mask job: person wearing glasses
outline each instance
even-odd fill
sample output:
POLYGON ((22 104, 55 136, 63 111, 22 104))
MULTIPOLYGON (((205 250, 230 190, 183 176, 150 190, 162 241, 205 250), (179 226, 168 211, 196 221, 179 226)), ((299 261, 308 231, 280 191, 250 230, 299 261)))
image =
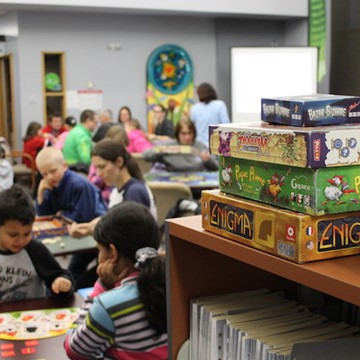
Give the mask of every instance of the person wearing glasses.
POLYGON ((148 161, 161 163, 165 167, 166 171, 174 172, 205 171, 218 171, 218 163, 216 157, 210 154, 206 145, 196 139, 196 129, 192 121, 184 118, 179 121, 176 126, 174 132, 175 138, 163 143, 148 150, 143 153, 144 158, 148 161))

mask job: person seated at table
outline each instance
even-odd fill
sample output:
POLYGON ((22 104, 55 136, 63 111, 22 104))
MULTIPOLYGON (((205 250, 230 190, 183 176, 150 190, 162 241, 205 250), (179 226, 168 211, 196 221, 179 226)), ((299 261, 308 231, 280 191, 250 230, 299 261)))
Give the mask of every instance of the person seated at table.
POLYGON ((161 104, 155 104, 152 109, 153 113, 153 120, 152 118, 154 129, 154 134, 149 134, 149 139, 152 141, 159 141, 168 140, 174 137, 174 129, 172 121, 167 118, 167 109, 161 104))
POLYGON ((49 115, 47 125, 42 129, 42 133, 45 134, 50 134, 56 143, 56 139, 61 133, 66 131, 61 115, 58 113, 54 113, 49 115))
POLYGON ((162 145, 156 146, 146 151, 142 154, 147 161, 158 162, 162 163, 165 167, 167 171, 175 172, 206 171, 214 171, 218 170, 218 163, 216 157, 210 154, 205 144, 196 140, 196 129, 193 122, 188 119, 180 119, 175 128, 175 139, 164 142, 162 145), (177 145, 180 145, 177 151, 176 152, 177 145))
MULTIPOLYGON (((109 199, 111 192, 114 187, 106 184, 102 177, 98 175, 96 169, 92 163, 89 169, 88 178, 92 183, 100 189, 103 198, 107 205, 109 203, 109 199)), ((123 125, 118 124, 113 124, 113 126, 109 128, 105 135, 105 138, 116 140, 126 147, 129 145, 129 140, 127 136, 126 132, 123 125)))
POLYGON ((32 240, 32 228, 35 218, 35 210, 32 199, 20 187, 15 186, 0 193, 0 275, 1 279, 0 286, 0 302, 44 297, 48 295, 61 299, 65 299, 73 294, 74 288, 72 276, 69 272, 61 268, 53 256, 41 241, 32 240))
MULTIPOLYGON (((43 133, 42 130, 41 124, 37 122, 30 122, 27 128, 26 133, 23 139, 23 152, 28 154, 35 160, 36 157, 39 151, 44 147, 52 144, 53 140, 53 136, 49 133, 43 133)), ((31 168, 31 161, 27 158, 23 157, 22 162, 24 164, 29 168, 31 168)))
MULTIPOLYGON (((36 159, 36 165, 43 178, 40 182, 38 189, 36 200, 36 208, 38 215, 50 215, 59 213, 77 223, 88 222, 102 215, 107 211, 107 207, 100 194, 100 190, 93 185, 87 178, 73 171, 69 170, 61 151, 53 147, 46 147, 39 152, 36 159)), ((86 269, 88 264, 94 257, 93 253, 73 254, 70 262, 69 269, 76 280, 86 269)))
POLYGON ((113 118, 113 114, 112 110, 108 109, 102 109, 99 113, 99 117, 100 125, 93 136, 92 140, 96 143, 100 141, 106 137, 107 132, 111 127, 115 125, 114 119, 113 118))
POLYGON ((118 359, 158 359, 164 360, 168 358, 166 310, 165 271, 164 257, 158 254, 160 239, 157 223, 151 214, 145 206, 132 202, 125 202, 114 207, 105 215, 101 219, 95 228, 94 237, 98 244, 99 251, 97 273, 99 277, 92 292, 85 302, 80 316, 73 325, 74 329, 67 333, 64 345, 67 356, 71 359, 107 358, 118 359))
MULTIPOLYGON (((115 140, 109 139, 104 139, 95 145, 92 151, 92 163, 96 169, 98 175, 104 180, 107 185, 114 187, 110 195, 109 204, 109 208, 126 201, 131 201, 143 204, 147 207, 156 219, 157 215, 155 201, 151 191, 144 181, 140 170, 136 162, 121 143, 115 140)), ((69 226, 69 233, 75 237, 81 237, 92 234, 96 225, 100 218, 97 218, 90 222, 78 224, 74 223, 69 226)))
POLYGON ((66 131, 62 132, 57 138, 57 140, 54 146, 58 149, 62 150, 66 139, 70 131, 76 126, 77 122, 76 118, 72 116, 68 116, 65 118, 64 125, 66 131))
POLYGON ((8 160, 6 158, 6 151, 4 147, 3 147, 0 142, 0 191, 3 191, 12 187, 13 185, 14 178, 14 174, 12 166, 8 160))
POLYGON ((152 147, 154 145, 148 140, 147 136, 141 128, 140 122, 136 119, 132 119, 129 123, 126 128, 126 133, 129 140, 129 144, 127 147, 127 151, 130 153, 141 153, 146 150, 152 147))
POLYGON ((91 160, 91 150, 93 146, 92 137, 92 132, 96 129, 98 121, 98 115, 94 111, 90 110, 84 110, 80 116, 80 121, 71 131, 66 138, 62 151, 63 151, 66 162, 70 165, 74 166, 79 165, 79 170, 81 165, 85 168, 87 167, 86 173, 88 172, 88 168, 90 164, 91 160))

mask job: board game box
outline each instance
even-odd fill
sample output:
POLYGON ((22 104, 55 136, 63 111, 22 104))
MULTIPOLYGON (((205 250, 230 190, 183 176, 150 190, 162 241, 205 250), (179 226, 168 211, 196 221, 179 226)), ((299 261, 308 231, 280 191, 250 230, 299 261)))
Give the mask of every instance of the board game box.
POLYGON ((224 192, 300 212, 313 215, 333 214, 354 211, 360 211, 360 165, 312 169, 253 161, 228 157, 219 156, 219 188, 224 192))
POLYGON ((333 126, 315 127, 310 128, 273 125, 263 122, 249 122, 247 123, 237 123, 209 126, 209 147, 212 154, 257 161, 307 168, 317 168, 356 165, 360 164, 360 124, 349 124, 333 126))
POLYGON ((280 124, 295 126, 306 126, 306 127, 352 123, 360 123, 360 97, 325 94, 314 94, 310 95, 295 96, 276 98, 265 98, 261 99, 261 119, 266 122, 280 124))
POLYGON ((219 190, 207 190, 202 192, 202 225, 204 229, 228 238, 297 263, 304 263, 319 260, 351 255, 360 254, 360 212, 354 212, 339 214, 318 216, 316 217, 276 207, 223 193, 219 190))
POLYGON ((68 235, 67 224, 71 224, 72 220, 62 216, 55 215, 51 216, 44 216, 36 217, 33 226, 32 235, 33 239, 41 239, 68 235))

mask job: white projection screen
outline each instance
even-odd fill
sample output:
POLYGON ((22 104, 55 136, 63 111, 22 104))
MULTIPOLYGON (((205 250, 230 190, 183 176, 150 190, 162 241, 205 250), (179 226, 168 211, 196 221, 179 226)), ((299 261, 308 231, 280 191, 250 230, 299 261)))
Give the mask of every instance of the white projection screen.
POLYGON ((315 47, 237 47, 231 49, 231 116, 233 122, 256 121, 260 121, 261 103, 261 98, 268 97, 277 97, 299 95, 307 95, 317 93, 317 81, 318 49, 315 47))

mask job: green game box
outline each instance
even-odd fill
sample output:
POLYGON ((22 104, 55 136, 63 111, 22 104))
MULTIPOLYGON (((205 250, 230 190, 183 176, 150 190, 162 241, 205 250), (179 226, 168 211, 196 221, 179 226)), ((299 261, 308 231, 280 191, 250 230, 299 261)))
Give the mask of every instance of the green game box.
POLYGON ((219 187, 223 192, 303 213, 316 216, 356 211, 360 211, 360 165, 331 168, 310 169, 241 159, 229 157, 219 156, 219 187))

